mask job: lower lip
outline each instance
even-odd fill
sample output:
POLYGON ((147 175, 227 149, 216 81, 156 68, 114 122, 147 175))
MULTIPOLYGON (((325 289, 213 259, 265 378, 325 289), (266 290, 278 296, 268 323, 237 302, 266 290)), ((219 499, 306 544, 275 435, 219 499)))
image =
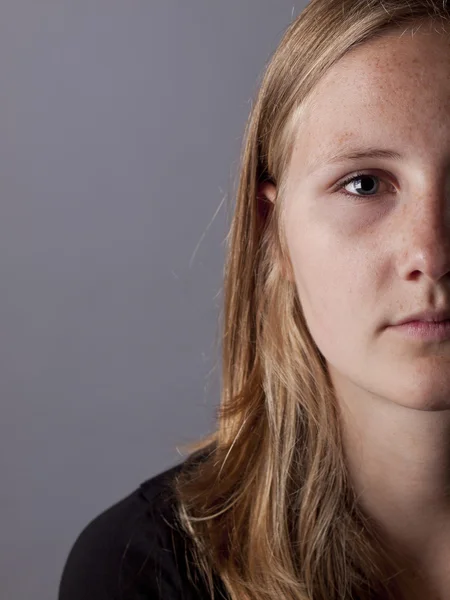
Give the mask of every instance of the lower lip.
POLYGON ((428 341, 444 341, 450 339, 450 320, 447 320, 439 322, 411 321, 400 325, 394 326, 394 329, 411 338, 428 341))

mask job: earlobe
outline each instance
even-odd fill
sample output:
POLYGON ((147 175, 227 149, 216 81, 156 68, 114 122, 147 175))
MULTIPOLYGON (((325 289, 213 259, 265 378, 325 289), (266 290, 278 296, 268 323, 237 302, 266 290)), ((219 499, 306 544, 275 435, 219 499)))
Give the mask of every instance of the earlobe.
POLYGON ((259 199, 266 200, 270 201, 270 202, 274 203, 276 198, 277 192, 276 188, 274 184, 268 181, 259 184, 257 194, 259 199))
POLYGON ((276 196, 276 188, 271 182, 265 181, 265 182, 258 184, 256 197, 257 201, 257 208, 259 215, 263 222, 268 218, 273 209, 276 196))
MULTIPOLYGON (((274 205, 277 197, 277 189, 275 185, 269 181, 266 181, 258 185, 257 194, 259 212, 262 217, 265 218, 269 212, 269 208, 274 208, 270 204, 274 205)), ((283 278, 291 282, 294 282, 294 277, 291 265, 282 260, 281 269, 283 278)))

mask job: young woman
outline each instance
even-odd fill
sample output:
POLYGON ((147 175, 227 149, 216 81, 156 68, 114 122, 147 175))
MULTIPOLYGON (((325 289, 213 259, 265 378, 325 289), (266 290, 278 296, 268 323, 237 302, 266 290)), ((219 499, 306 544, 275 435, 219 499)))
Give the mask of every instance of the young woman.
POLYGON ((189 448, 191 455, 180 465, 158 475, 93 521, 79 537, 68 559, 60 585, 60 600, 168 600, 224 598, 232 600, 450 599, 450 327, 450 280, 450 37, 445 28, 450 15, 446 0, 312 0, 286 33, 268 65, 248 122, 226 265, 223 346, 223 385, 217 432, 189 448))

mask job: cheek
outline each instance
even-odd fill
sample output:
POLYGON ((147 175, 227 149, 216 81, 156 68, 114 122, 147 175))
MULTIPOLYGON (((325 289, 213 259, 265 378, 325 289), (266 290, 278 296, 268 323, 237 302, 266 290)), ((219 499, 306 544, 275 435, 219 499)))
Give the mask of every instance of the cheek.
MULTIPOLYGON (((363 292, 368 289, 367 282, 358 277, 355 260, 355 253, 343 249, 342 243, 332 244, 329 238, 325 240, 316 235, 312 236, 292 237, 289 247, 295 278, 295 282, 307 325, 314 340, 323 355, 332 359, 335 354, 344 350, 343 346, 350 348, 348 342, 360 328, 358 324, 358 312, 360 315, 366 299, 363 292)), ((361 268, 358 273, 363 276, 361 268)))

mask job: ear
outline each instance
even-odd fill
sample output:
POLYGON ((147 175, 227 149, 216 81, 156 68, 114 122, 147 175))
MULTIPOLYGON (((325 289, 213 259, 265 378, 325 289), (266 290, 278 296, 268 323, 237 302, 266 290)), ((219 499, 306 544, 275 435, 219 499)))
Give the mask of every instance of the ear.
POLYGON ((277 192, 275 185, 268 181, 263 182, 258 185, 257 196, 259 200, 267 200, 274 203, 276 198, 277 192))
POLYGON ((259 184, 257 190, 257 207, 258 213, 262 221, 265 222, 269 214, 273 209, 276 196, 276 187, 270 181, 266 181, 259 184))
MULTIPOLYGON (((277 197, 277 189, 275 185, 268 181, 258 184, 257 194, 258 208, 260 215, 264 218, 266 217, 268 212, 274 207, 269 204, 274 205, 277 197)), ((294 277, 291 266, 283 263, 282 268, 282 272, 285 279, 292 282, 294 281, 294 277)))

